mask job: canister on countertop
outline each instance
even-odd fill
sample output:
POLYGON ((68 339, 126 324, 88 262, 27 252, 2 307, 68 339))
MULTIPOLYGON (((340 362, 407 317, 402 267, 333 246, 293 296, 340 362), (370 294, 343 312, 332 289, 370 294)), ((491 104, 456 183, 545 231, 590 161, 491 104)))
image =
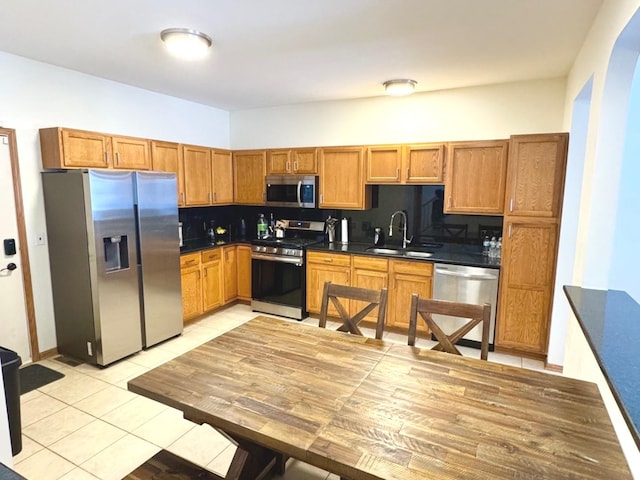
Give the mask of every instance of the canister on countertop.
POLYGON ((341 224, 341 242, 346 244, 349 241, 348 236, 348 220, 346 217, 342 219, 341 224))

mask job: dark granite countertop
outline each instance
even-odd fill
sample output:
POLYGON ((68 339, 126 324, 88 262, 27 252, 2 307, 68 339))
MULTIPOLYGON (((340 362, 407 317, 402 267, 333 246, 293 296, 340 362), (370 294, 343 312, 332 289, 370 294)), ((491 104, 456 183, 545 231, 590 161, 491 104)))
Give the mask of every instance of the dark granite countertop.
POLYGON ((218 247, 227 245, 246 244, 251 244, 250 240, 246 239, 235 239, 219 240, 213 243, 206 239, 199 239, 195 240, 191 240, 185 241, 183 246, 179 248, 181 254, 188 253, 205 250, 218 247))
MULTIPOLYGON (((373 248, 372 244, 352 242, 345 244, 337 242, 333 243, 315 244, 307 247, 308 250, 355 254, 369 255, 373 256, 418 261, 424 261, 436 263, 443 263, 477 267, 500 269, 500 259, 490 259, 481 254, 481 248, 473 245, 451 244, 440 244, 443 246, 437 248, 419 247, 410 247, 410 249, 425 251, 433 253, 432 257, 424 258, 419 258, 400 255, 386 255, 372 252, 366 249, 373 248)), ((392 246, 386 246, 380 248, 399 248, 392 246)))
POLYGON ((640 384, 640 355, 637 350, 640 339, 640 305, 624 291, 587 289, 575 286, 564 286, 564 290, 572 309, 617 402, 637 445, 640 449, 640 396, 637 391, 640 384))

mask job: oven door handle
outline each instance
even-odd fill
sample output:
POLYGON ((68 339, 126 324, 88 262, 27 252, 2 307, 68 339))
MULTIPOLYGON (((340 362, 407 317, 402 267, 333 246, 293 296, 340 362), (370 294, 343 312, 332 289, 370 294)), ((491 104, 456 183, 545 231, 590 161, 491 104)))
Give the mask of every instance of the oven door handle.
POLYGON ((304 206, 303 205, 301 199, 301 193, 302 181, 298 181, 297 190, 297 200, 300 207, 304 206))
POLYGON ((302 258, 298 257, 282 257, 270 255, 261 254, 257 253, 252 253, 251 259, 277 262, 293 264, 297 266, 302 266, 303 262, 302 258))

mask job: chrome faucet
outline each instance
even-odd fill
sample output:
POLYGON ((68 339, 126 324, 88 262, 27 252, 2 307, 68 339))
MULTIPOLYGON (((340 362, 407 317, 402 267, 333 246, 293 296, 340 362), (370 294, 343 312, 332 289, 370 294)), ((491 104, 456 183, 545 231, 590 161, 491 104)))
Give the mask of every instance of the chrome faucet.
POLYGON ((403 241, 402 248, 406 248, 408 244, 410 244, 413 238, 413 236, 409 239, 407 239, 407 219, 406 215, 404 211, 397 211, 392 214, 389 227, 389 232, 388 236, 392 238, 393 232, 393 222, 396 215, 399 214, 402 216, 403 241))

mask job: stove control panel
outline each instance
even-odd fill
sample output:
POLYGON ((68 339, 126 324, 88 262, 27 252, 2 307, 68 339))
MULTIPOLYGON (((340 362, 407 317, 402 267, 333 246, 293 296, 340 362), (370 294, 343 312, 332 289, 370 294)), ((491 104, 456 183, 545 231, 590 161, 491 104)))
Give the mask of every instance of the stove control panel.
POLYGON ((282 256, 303 257, 303 250, 298 248, 288 248, 280 247, 262 246, 257 245, 252 248, 253 252, 271 255, 278 256, 282 256))

